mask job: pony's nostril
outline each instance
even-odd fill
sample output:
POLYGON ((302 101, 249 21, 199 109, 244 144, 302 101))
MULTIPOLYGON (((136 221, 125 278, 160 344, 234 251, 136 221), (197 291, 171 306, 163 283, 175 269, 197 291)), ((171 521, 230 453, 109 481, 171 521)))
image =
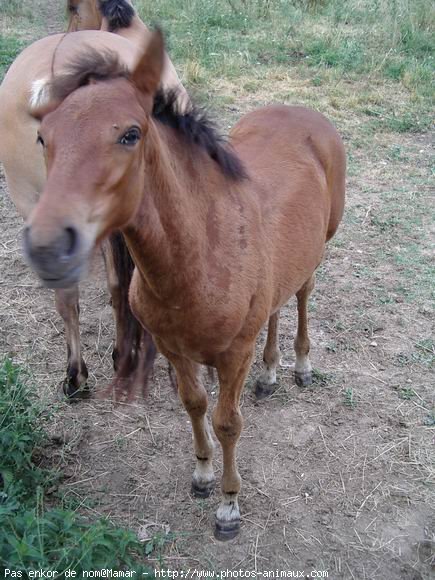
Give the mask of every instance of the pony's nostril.
POLYGON ((70 226, 65 229, 65 241, 64 252, 67 257, 71 257, 75 252, 77 248, 78 239, 78 235, 76 230, 70 226))

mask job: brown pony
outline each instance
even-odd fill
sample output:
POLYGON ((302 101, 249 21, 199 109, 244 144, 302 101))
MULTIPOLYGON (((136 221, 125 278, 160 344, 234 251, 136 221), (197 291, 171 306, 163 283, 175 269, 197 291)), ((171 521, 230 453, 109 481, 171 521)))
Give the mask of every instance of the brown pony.
MULTIPOLYGON (((42 152, 36 141, 39 124, 29 113, 32 102, 38 102, 44 95, 44 85, 53 73, 61 74, 70 60, 86 47, 91 47, 100 52, 113 50, 127 67, 132 67, 141 54, 142 46, 138 46, 138 35, 149 37, 151 33, 141 21, 128 0, 70 0, 69 9, 76 15, 70 19, 69 29, 90 28, 100 28, 117 33, 115 35, 106 31, 85 31, 62 35, 53 35, 36 42, 24 50, 11 66, 0 87, 0 160, 3 164, 10 196, 22 217, 27 219, 36 204, 45 184, 46 172, 42 152)), ((67 346, 67 375, 63 385, 64 394, 71 398, 87 395, 86 383, 88 372, 81 353, 79 326, 79 300, 78 287, 74 286, 68 289, 58 288, 54 291, 56 308, 64 321, 67 346)), ((116 327, 116 340, 114 352, 114 361, 120 377, 126 377, 136 367, 138 376, 130 378, 138 383, 142 383, 144 378, 139 375, 147 369, 141 370, 131 358, 139 355, 139 343, 134 349, 134 353, 125 350, 131 314, 125 304, 127 297, 123 291, 132 267, 126 254, 120 247, 121 241, 118 237, 115 244, 126 259, 120 262, 126 267, 124 280, 121 284, 114 269, 114 258, 109 243, 103 245, 109 287, 113 302, 116 327)), ((179 90, 180 106, 186 106, 188 98, 168 57, 165 54, 165 61, 162 86, 179 90)), ((136 334, 137 342, 142 339, 136 334)))
POLYGON ((92 248, 117 228, 123 231, 136 267, 130 288, 130 304, 138 320, 150 331, 158 347, 176 369, 180 396, 192 422, 196 463, 192 484, 194 493, 206 498, 215 481, 212 464, 213 442, 206 416, 207 394, 199 379, 200 364, 216 367, 220 383, 219 398, 213 413, 213 429, 223 449, 222 499, 216 514, 216 538, 229 539, 237 535, 240 525, 238 498, 241 482, 236 463, 236 446, 243 425, 238 401, 254 355, 257 334, 269 319, 269 333, 264 356, 266 369, 259 381, 259 391, 272 387, 279 358, 277 335, 279 309, 295 294, 298 305, 295 376, 300 386, 312 382, 307 329, 307 301, 314 284, 314 273, 321 260, 327 241, 334 235, 344 210, 345 152, 337 131, 320 113, 300 107, 269 106, 245 115, 231 131, 231 147, 223 142, 200 112, 179 113, 172 97, 158 91, 164 56, 163 38, 157 31, 131 75, 113 59, 87 53, 69 75, 55 79, 50 87, 51 101, 34 112, 42 121, 38 139, 47 163, 48 177, 44 191, 25 228, 25 250, 35 271, 45 276, 48 256, 52 283, 70 285, 82 277, 92 248), (83 75, 93 60, 93 74, 83 75))

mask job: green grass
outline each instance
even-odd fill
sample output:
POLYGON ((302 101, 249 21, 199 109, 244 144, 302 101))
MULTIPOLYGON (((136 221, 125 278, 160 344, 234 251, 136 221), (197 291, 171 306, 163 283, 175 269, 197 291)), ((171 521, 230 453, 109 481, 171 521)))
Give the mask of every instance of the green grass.
POLYGON ((30 382, 23 374, 19 368, 6 359, 0 365, 0 569, 7 568, 23 571, 42 569, 46 571, 57 570, 59 578, 67 568, 80 574, 85 570, 126 568, 140 573, 149 571, 144 562, 146 549, 148 554, 160 545, 159 540, 153 541, 151 548, 144 547, 131 531, 115 527, 106 519, 90 522, 75 511, 46 506, 46 489, 56 482, 56 475, 38 466, 36 459, 39 450, 47 440, 44 427, 50 417, 45 408, 36 402, 29 386, 30 382))
MULTIPOLYGON (((242 85, 247 93, 264 92, 272 99, 291 100, 294 96, 291 90, 288 94, 276 91, 268 79, 281 75, 289 75, 289 88, 294 77, 308 78, 313 87, 332 86, 351 81, 365 82, 367 97, 385 92, 395 93, 400 86, 400 93, 393 99, 379 97, 375 115, 368 127, 368 131, 423 132, 430 127, 432 119, 428 109, 433 105, 434 57, 433 29, 435 21, 435 10, 430 0, 345 0, 306 1, 272 0, 260 2, 256 0, 188 0, 182 3, 171 0, 163 0, 157 4, 139 0, 135 3, 145 21, 159 23, 167 34, 170 53, 176 64, 182 68, 186 83, 200 86, 206 92, 225 81, 234 82, 239 78, 247 79, 242 85)), ((339 90, 334 100, 339 108, 347 106, 350 95, 343 96, 339 90)), ((365 105, 359 91, 353 108, 359 112, 365 105)))
POLYGON ((12 63, 21 50, 24 48, 25 44, 24 42, 14 37, 4 36, 0 34, 0 79, 4 76, 5 72, 12 63))
POLYGON ((416 396, 414 389, 407 387, 406 388, 402 388, 398 389, 399 398, 406 400, 410 400, 416 396))
POLYGON ((343 392, 343 404, 349 408, 353 410, 356 406, 356 402, 353 390, 352 388, 346 388, 343 392))
MULTIPOLYGON (((430 0, 189 0, 181 3, 174 0, 162 0, 158 3, 136 0, 135 6, 146 23, 159 23, 165 31, 170 54, 188 86, 212 102, 215 108, 228 110, 242 98, 250 96, 256 103, 278 100, 289 102, 303 102, 328 113, 328 109, 365 117, 361 129, 367 139, 380 132, 409 133, 427 131, 433 123, 434 41, 435 8, 430 0), (308 82, 312 92, 293 85, 296 79, 308 82), (324 107, 325 92, 329 100, 329 107, 324 107), (350 82, 361 85, 352 87, 350 82)), ((23 45, 22 32, 25 23, 31 26, 31 3, 12 0, 0 4, 0 13, 10 23, 6 32, 0 28, 0 77, 23 45), (20 33, 10 35, 15 23, 20 33)))
POLYGON ((21 0, 0 0, 0 15, 4 16, 17 17, 24 16, 31 17, 31 12, 29 7, 26 3, 21 0))

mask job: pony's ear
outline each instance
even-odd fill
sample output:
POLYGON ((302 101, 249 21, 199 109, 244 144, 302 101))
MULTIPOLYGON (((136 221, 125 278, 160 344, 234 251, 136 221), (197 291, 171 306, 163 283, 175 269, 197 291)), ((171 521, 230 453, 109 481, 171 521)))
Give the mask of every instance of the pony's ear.
POLYGON ((148 95, 153 96, 157 90, 160 84, 164 63, 164 40, 163 35, 160 29, 156 29, 151 35, 151 38, 142 56, 136 66, 131 76, 131 80, 136 87, 143 93, 148 95))

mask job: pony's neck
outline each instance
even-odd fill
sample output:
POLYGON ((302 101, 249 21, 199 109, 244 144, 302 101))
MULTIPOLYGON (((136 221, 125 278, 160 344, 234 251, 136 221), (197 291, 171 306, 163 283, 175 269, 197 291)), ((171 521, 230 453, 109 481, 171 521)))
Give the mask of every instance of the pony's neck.
MULTIPOLYGON (((154 295, 164 300, 175 294, 184 294, 186 289, 183 281, 189 273, 195 270, 197 262, 201 255, 201 243, 206 235, 205 219, 209 197, 216 195, 215 188, 202 186, 202 175, 210 170, 215 174, 219 174, 210 158, 199 150, 196 164, 192 160, 189 150, 190 145, 181 142, 174 130, 151 120, 145 147, 145 177, 144 192, 139 209, 134 218, 124 232, 136 266, 154 295), (201 173, 197 172, 194 166, 201 167, 201 173), (182 278, 177 274, 183 272, 182 278)), ((201 282, 195 276, 188 278, 201 282)))

